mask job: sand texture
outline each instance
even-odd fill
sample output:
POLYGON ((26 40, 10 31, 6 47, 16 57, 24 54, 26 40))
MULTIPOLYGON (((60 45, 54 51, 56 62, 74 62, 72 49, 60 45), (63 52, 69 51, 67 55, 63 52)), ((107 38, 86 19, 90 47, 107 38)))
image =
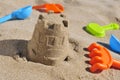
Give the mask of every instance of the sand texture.
MULTIPOLYGON (((95 22, 101 25, 105 25, 110 23, 113 22, 120 23, 120 0, 1 0, 0 3, 0 17, 1 17, 8 14, 17 9, 23 7, 27 5, 33 5, 47 3, 61 3, 64 7, 65 10, 64 13, 69 21, 68 22, 69 32, 70 52, 70 56, 66 58, 63 62, 54 66, 46 65, 40 63, 36 63, 31 61, 27 61, 25 56, 28 52, 27 49, 29 41, 30 40, 31 40, 40 14, 42 13, 34 10, 33 10, 32 14, 28 19, 24 20, 14 20, 6 22, 2 24, 0 24, 0 71, 0 80, 120 80, 120 70, 119 70, 112 68, 103 71, 99 73, 93 73, 89 72, 90 63, 89 65, 88 62, 91 59, 86 56, 89 52, 85 50, 91 43, 96 42, 106 47, 107 47, 111 54, 114 59, 120 60, 120 56, 117 52, 112 51, 109 45, 109 39, 111 34, 114 34, 119 40, 120 38, 120 30, 114 30, 108 31, 106 32, 106 36, 103 38, 98 38, 91 35, 86 32, 84 28, 89 22, 95 22)), ((53 18, 49 19, 52 20, 53 18)))

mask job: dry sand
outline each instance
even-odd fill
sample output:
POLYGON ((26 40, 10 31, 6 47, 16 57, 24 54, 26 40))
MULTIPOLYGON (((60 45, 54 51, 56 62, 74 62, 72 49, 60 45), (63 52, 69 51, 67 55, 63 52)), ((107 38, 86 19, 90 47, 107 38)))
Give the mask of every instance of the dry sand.
POLYGON ((89 59, 85 55, 89 53, 83 49, 87 47, 93 42, 98 42, 107 47, 111 53, 113 57, 114 58, 120 60, 120 55, 119 55, 109 49, 109 39, 111 34, 113 34, 120 39, 119 30, 111 31, 107 31, 106 33, 106 37, 102 38, 97 38, 85 32, 83 28, 90 22, 94 22, 98 23, 102 25, 108 24, 112 22, 116 22, 120 23, 120 5, 120 1, 118 0, 83 0, 33 0, 2 0, 4 1, 0 1, 0 17, 10 13, 12 11, 21 7, 23 7, 27 5, 32 5, 46 3, 50 2, 50 3, 54 2, 55 3, 61 3, 65 8, 65 13, 69 20, 69 26, 70 32, 69 30, 70 37, 80 42, 80 51, 81 52, 77 53, 73 51, 73 58, 72 58, 68 61, 56 66, 48 66, 43 64, 31 62, 26 61, 25 57, 21 58, 16 54, 26 53, 26 49, 28 41, 29 40, 31 39, 34 29, 35 25, 37 22, 38 17, 40 13, 34 10, 30 18, 23 20, 18 21, 18 20, 6 22, 7 23, 0 24, 0 74, 0 80, 119 80, 120 78, 120 70, 115 69, 111 68, 112 69, 105 70, 100 73, 92 73, 88 71, 88 67, 90 67, 90 65, 86 63, 89 59))

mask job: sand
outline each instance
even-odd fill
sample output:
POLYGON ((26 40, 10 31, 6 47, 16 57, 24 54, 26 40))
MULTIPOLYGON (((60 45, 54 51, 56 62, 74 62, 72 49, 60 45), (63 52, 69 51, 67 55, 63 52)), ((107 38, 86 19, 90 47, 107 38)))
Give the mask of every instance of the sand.
POLYGON ((87 69, 91 66, 86 62, 91 59, 85 56, 90 52, 85 51, 84 47, 85 48, 86 48, 93 42, 98 42, 102 45, 108 48, 113 58, 120 60, 120 55, 112 51, 109 46, 109 39, 111 34, 113 34, 119 39, 120 39, 119 30, 109 31, 106 32, 106 36, 103 38, 98 38, 91 35, 87 33, 84 29, 85 26, 90 22, 95 22, 101 25, 105 25, 114 22, 120 23, 120 1, 118 0, 95 0, 93 1, 87 0, 38 0, 10 0, 3 0, 5 1, 0 1, 0 6, 1 4, 0 11, 0 17, 1 17, 8 14, 14 10, 27 5, 33 5, 51 2, 57 3, 61 3, 64 7, 65 9, 64 13, 67 17, 69 20, 69 35, 70 39, 75 39, 70 43, 77 41, 78 41, 80 45, 79 48, 79 52, 71 51, 73 57, 63 63, 56 66, 50 66, 39 63, 28 61, 21 54, 26 53, 27 45, 28 41, 32 38, 33 32, 39 16, 40 12, 33 10, 32 14, 28 19, 24 20, 19 20, 9 21, 0 25, 0 76, 0 80, 119 80, 120 78, 120 70, 119 70, 112 68, 103 71, 99 73, 92 73, 87 69))

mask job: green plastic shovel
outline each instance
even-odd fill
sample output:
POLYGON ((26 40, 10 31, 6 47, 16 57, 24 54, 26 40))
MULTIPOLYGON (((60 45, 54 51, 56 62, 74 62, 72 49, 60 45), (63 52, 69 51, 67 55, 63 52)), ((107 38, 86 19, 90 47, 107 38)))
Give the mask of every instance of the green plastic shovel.
POLYGON ((105 36, 105 32, 108 30, 118 30, 119 29, 119 25, 117 23, 113 23, 103 26, 98 25, 100 24, 94 23, 90 23, 86 26, 85 30, 93 35, 97 37, 104 37, 105 36))

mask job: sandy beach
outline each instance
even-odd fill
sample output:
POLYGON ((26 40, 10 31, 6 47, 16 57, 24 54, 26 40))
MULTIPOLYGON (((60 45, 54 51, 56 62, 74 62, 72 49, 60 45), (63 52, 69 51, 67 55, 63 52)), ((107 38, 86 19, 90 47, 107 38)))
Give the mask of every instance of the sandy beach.
POLYGON ((36 63, 31 61, 27 61, 26 58, 21 55, 22 54, 26 54, 27 52, 27 46, 28 42, 32 37, 36 23, 41 12, 34 10, 32 12, 31 16, 28 18, 24 20, 16 20, 8 21, 4 23, 0 24, 0 76, 0 80, 120 80, 120 70, 112 68, 103 71, 99 73, 91 73, 88 69, 91 65, 87 62, 91 59, 86 56, 89 52, 85 50, 90 44, 94 42, 98 42, 101 45, 106 47, 110 52, 113 58, 120 61, 120 57, 119 53, 112 51, 109 45, 109 41, 111 34, 114 34, 120 41, 120 30, 113 30, 107 31, 105 36, 104 38, 100 38, 93 36, 86 32, 84 28, 88 23, 93 22, 97 23, 101 25, 105 25, 109 24, 113 22, 120 24, 120 1, 118 0, 83 0, 33 0, 2 0, 4 1, 0 1, 0 6, 1 4, 0 11, 0 17, 2 17, 12 12, 13 11, 25 6, 30 5, 32 6, 47 3, 58 3, 63 5, 64 6, 64 10, 63 15, 64 13, 69 21, 69 37, 70 39, 74 39, 79 42, 79 52, 76 52, 72 50, 71 51, 72 58, 68 61, 63 63, 56 66, 50 66, 39 63, 36 63))

